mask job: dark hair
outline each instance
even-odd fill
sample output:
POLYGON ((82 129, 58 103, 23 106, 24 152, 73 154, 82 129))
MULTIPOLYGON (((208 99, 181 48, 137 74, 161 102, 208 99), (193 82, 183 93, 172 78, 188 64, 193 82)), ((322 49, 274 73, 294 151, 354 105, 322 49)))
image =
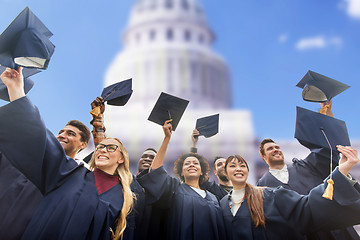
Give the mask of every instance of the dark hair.
MULTIPOLYGON (((245 197, 247 201, 252 220, 256 227, 260 225, 264 227, 265 227, 265 217, 263 203, 263 199, 264 195, 263 193, 264 187, 257 187, 252 185, 248 183, 246 183, 245 188, 245 197)), ((239 163, 245 163, 247 167, 248 171, 249 169, 248 165, 247 163, 244 158, 243 158, 239 155, 232 155, 234 156, 230 156, 226 159, 225 166, 225 171, 227 174, 227 167, 230 162, 236 159, 239 163)))
POLYGON ((144 150, 144 152, 150 150, 156 153, 158 152, 153 148, 148 148, 144 150))
POLYGON ((90 132, 88 128, 81 122, 77 120, 70 120, 66 125, 66 126, 71 125, 69 126, 73 126, 79 129, 80 131, 81 141, 84 142, 88 143, 90 139, 90 132))
POLYGON ((213 162, 213 168, 215 171, 216 165, 215 164, 218 159, 223 158, 225 157, 220 156, 216 156, 213 162))
POLYGON ((193 157, 197 158, 200 164, 202 174, 199 179, 199 185, 200 185, 209 179, 209 177, 208 175, 210 171, 210 167, 206 159, 202 156, 196 153, 184 153, 186 154, 182 154, 174 163, 174 168, 173 170, 176 176, 180 178, 182 182, 185 182, 184 176, 181 176, 184 160, 189 157, 193 157))
POLYGON ((262 140, 259 146, 259 152, 261 156, 264 156, 265 155, 264 146, 265 144, 270 143, 275 143, 275 141, 271 139, 265 139, 263 140, 262 140))

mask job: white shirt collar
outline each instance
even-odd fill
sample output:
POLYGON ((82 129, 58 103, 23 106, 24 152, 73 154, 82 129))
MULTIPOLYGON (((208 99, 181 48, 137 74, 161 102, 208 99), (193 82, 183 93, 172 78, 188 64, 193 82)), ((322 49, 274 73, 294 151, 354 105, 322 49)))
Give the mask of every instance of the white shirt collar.
POLYGON ((286 163, 283 168, 279 170, 277 169, 269 169, 269 172, 277 179, 283 183, 287 184, 289 180, 289 175, 286 163))

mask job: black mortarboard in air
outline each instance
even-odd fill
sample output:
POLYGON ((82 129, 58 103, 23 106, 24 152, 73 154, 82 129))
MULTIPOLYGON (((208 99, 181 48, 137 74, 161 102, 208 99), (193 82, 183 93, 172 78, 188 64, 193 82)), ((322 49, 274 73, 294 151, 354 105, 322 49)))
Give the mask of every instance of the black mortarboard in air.
MULTIPOLYGON (((126 80, 116 83, 104 88, 102 92, 101 97, 103 98, 104 102, 106 102, 110 105, 120 106, 124 106, 127 103, 131 96, 133 91, 132 88, 132 80, 131 78, 127 80, 126 80)), ((100 106, 98 106, 93 109, 90 113, 95 116, 99 116, 100 112, 100 106)))
POLYGON ((306 74, 296 86, 303 89, 302 96, 305 101, 316 102, 327 102, 335 96, 342 92, 350 87, 347 85, 333 79, 312 71, 308 71, 306 74))
POLYGON ((329 144, 330 144, 333 151, 337 151, 336 145, 350 146, 350 142, 345 122, 341 120, 331 117, 299 107, 297 107, 296 127, 295 132, 295 138, 297 138, 300 143, 306 147, 311 148, 324 147, 322 148, 330 149, 329 144))
POLYGON ((167 119, 168 120, 173 119, 172 124, 172 128, 174 132, 189 102, 188 100, 183 99, 170 95, 166 93, 162 92, 159 97, 148 119, 149 120, 158 124, 163 125, 167 119))
POLYGON ((0 65, 15 69, 19 66, 29 67, 42 69, 46 69, 53 53, 55 47, 49 39, 53 35, 49 30, 27 6, 11 23, 0 36, 0 65))
MULTIPOLYGON (((29 92, 29 90, 33 87, 34 83, 29 77, 41 71, 37 69, 25 68, 24 68, 22 72, 23 73, 24 81, 24 88, 25 94, 29 92)), ((7 88, 5 84, 1 81, 0 82, 0 99, 2 99, 6 101, 10 101, 7 88)), ((0 66, 0 74, 4 73, 2 72, 6 69, 4 66, 0 66)))
POLYGON ((106 102, 110 105, 120 106, 124 106, 127 103, 131 96, 133 92, 132 87, 132 79, 128 79, 111 85, 103 89, 101 96, 104 100, 106 102))
POLYGON ((195 128, 199 131, 199 135, 202 135, 207 138, 213 136, 218 133, 219 115, 220 114, 217 114, 213 115, 197 119, 195 128))

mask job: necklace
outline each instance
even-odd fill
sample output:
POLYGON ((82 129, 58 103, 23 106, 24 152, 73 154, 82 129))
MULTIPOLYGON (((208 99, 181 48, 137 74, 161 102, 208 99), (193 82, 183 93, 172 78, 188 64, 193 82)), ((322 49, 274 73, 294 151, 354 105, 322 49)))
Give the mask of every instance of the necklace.
POLYGON ((232 195, 233 191, 231 191, 228 195, 229 205, 230 209, 235 205, 241 205, 238 207, 240 207, 245 198, 245 193, 244 196, 238 201, 234 201, 232 195))

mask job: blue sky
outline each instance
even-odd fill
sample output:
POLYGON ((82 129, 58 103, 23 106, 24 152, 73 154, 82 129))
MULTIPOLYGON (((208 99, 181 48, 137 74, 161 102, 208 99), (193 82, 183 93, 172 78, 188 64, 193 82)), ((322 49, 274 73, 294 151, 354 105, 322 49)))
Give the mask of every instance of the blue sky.
MULTIPOLYGON (((350 85, 349 89, 334 98, 333 111, 336 117, 346 122, 351 139, 360 139, 359 109, 360 105, 358 98, 360 84, 358 80, 360 73, 360 0, 330 0, 326 1, 314 0, 202 0, 201 2, 210 25, 216 36, 213 47, 216 52, 223 56, 230 68, 233 84, 233 108, 252 110, 256 136, 260 138, 270 137, 276 139, 292 139, 294 134, 295 118, 295 105, 316 111, 320 108, 316 103, 304 102, 301 97, 301 89, 294 87, 309 69, 350 85)), ((56 133, 69 119, 79 119, 89 126, 90 116, 90 102, 101 94, 104 73, 118 51, 122 50, 121 35, 126 26, 131 8, 135 1, 129 0, 94 1, 90 0, 34 0, 30 1, 20 0, 0 0, 0 31, 4 30, 13 19, 27 6, 43 21, 54 34, 51 39, 56 48, 47 70, 32 77, 35 84, 29 95, 40 110, 49 129, 56 133)))

